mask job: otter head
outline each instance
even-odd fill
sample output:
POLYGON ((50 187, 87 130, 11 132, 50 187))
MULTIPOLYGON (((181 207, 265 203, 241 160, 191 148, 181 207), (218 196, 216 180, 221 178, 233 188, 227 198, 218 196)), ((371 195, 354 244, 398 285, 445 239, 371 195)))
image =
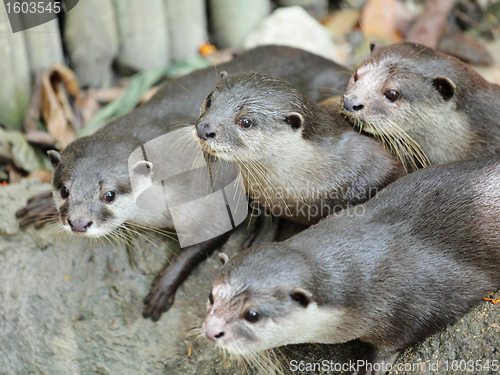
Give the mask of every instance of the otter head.
POLYGON ((429 51, 425 52, 426 47, 413 44, 404 44, 382 47, 372 44, 372 52, 370 57, 362 63, 350 79, 347 90, 343 97, 342 107, 346 115, 367 132, 375 133, 381 127, 386 127, 390 130, 391 123, 396 124, 404 131, 411 131, 415 126, 416 116, 424 114, 420 121, 426 121, 424 112, 434 107, 439 107, 444 111, 453 109, 453 99, 455 94, 456 86, 452 80, 446 76, 447 69, 446 62, 436 64, 436 58, 429 57, 429 51))
POLYGON ((114 161, 114 156, 118 151, 115 146, 105 147, 96 147, 97 140, 86 137, 77 140, 71 144, 60 154, 56 151, 49 151, 48 154, 54 170, 52 185, 52 191, 55 204, 59 214, 59 219, 65 231, 82 236, 97 237, 108 235, 123 224, 133 213, 136 207, 132 194, 126 165, 122 166, 114 161))
POLYGON ((403 43, 384 47, 372 46, 371 56, 362 63, 350 79, 347 90, 343 97, 342 108, 348 119, 362 130, 389 141, 399 139, 407 143, 425 143, 430 134, 442 132, 443 127, 453 128, 455 120, 463 122, 464 118, 458 118, 456 108, 456 85, 452 79, 454 70, 451 63, 435 51, 425 46, 407 43, 403 43))
POLYGON ((288 248, 283 244, 266 244, 247 249, 228 260, 220 258, 225 263, 209 295, 206 317, 202 325, 202 332, 206 338, 228 352, 244 355, 249 355, 283 345, 310 342, 342 342, 347 338, 341 329, 344 313, 343 309, 326 306, 326 298, 320 285, 318 269, 310 264, 305 253, 288 248))
POLYGON ((207 98, 201 109, 201 113, 196 125, 195 135, 204 150, 226 161, 238 163, 254 160, 260 160, 270 157, 280 156, 283 151, 285 145, 296 141, 302 137, 305 124, 307 120, 302 103, 302 96, 288 85, 272 77, 257 73, 246 73, 227 77, 223 76, 221 80, 207 98))

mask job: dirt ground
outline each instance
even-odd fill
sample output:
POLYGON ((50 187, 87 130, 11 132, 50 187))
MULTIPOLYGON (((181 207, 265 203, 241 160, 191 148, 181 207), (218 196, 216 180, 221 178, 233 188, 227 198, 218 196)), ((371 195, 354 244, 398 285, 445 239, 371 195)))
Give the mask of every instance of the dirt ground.
MULTIPOLYGON (((50 187, 23 179, 22 183, 0 188, 1 225, 0 254, 0 374, 226 374, 269 373, 269 368, 253 369, 233 364, 216 353, 210 343, 197 341, 193 335, 203 320, 208 293, 220 267, 216 253, 202 264, 179 290, 173 307, 156 323, 142 317, 142 300, 147 293, 152 280, 164 263, 166 255, 177 249, 175 241, 153 235, 133 241, 135 268, 130 265, 125 244, 93 241, 57 234, 54 228, 18 230, 14 212, 24 206, 28 197, 50 187)), ((444 374, 461 361, 500 359, 500 306, 484 302, 453 326, 405 352, 395 363, 413 367, 413 371, 403 368, 393 374, 444 374), (439 360, 439 371, 434 371, 439 360)), ((335 371, 334 365, 362 359, 363 345, 355 342, 342 345, 298 345, 282 348, 282 366, 285 373, 320 373, 308 371, 291 371, 308 364, 327 371, 321 373, 350 373, 335 371)), ((221 249, 230 256, 240 249, 254 223, 244 222, 221 249)), ((260 232, 257 242, 269 240, 276 222, 268 222, 260 232)), ((297 230, 292 224, 286 224, 283 232, 286 237, 297 230)), ((472 373, 494 373, 490 370, 472 373)))

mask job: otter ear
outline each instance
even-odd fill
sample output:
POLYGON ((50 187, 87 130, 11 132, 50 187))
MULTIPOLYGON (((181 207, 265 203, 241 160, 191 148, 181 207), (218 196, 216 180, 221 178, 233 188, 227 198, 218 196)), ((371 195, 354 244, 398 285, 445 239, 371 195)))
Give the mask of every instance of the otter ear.
POLYGON ((304 120, 303 116, 299 113, 295 112, 292 112, 285 115, 285 122, 290 125, 291 125, 292 129, 296 130, 300 128, 303 124, 304 120))
POLYGON ((218 255, 220 262, 221 260, 222 265, 225 265, 229 259, 229 257, 224 253, 219 253, 218 255))
POLYGON ((437 77, 433 79, 433 84, 434 86, 441 95, 445 101, 449 101, 454 95, 455 94, 456 86, 453 81, 448 78, 444 77, 437 77))
POLYGON ((370 50, 372 53, 376 51, 374 50, 377 50, 379 46, 378 42, 374 41, 370 42, 370 50))
POLYGON ((308 306, 312 299, 312 294, 308 291, 304 289, 300 288, 294 288, 290 293, 290 297, 296 302, 300 305, 305 308, 308 306))
POLYGON ((228 77, 228 73, 225 71, 221 71, 220 76, 220 80, 223 80, 227 78, 228 77))
POLYGON ((130 170, 130 174, 135 177, 140 179, 145 178, 150 178, 152 177, 153 167, 153 163, 150 162, 145 160, 142 160, 138 161, 132 166, 130 170))
POLYGON ((54 150, 49 150, 47 153, 48 157, 51 162, 53 169, 56 169, 57 165, 58 165, 61 159, 61 157, 60 153, 54 150))

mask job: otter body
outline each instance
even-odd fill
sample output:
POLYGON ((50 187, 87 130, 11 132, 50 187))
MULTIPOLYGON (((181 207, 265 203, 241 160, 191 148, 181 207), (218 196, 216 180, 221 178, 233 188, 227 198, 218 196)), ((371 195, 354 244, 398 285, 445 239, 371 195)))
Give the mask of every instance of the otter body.
POLYGON ((241 169, 248 193, 258 203, 275 214, 308 225, 315 223, 322 218, 347 206, 364 202, 402 175, 402 169, 388 151, 375 141, 352 130, 338 109, 330 110, 317 106, 301 93, 282 81, 261 73, 245 73, 222 79, 206 99, 196 126, 196 135, 203 149, 220 159, 238 165, 241 169))
POLYGON ((222 348, 241 355, 249 355, 281 345, 312 342, 323 343, 337 343, 359 339, 372 345, 373 350, 367 358, 371 363, 392 363, 400 351, 436 332, 463 315, 474 305, 500 286, 500 161, 498 157, 464 161, 423 169, 402 178, 389 186, 375 198, 361 206, 352 207, 328 218, 283 242, 259 245, 242 252, 227 261, 213 285, 202 330, 205 336, 222 348))
MULTIPOLYGON (((126 115, 113 120, 91 136, 78 139, 66 148, 62 153, 50 152, 51 161, 54 167, 53 190, 57 210, 54 214, 67 231, 84 236, 105 236, 120 228, 125 223, 134 223, 141 226, 173 228, 171 213, 167 210, 150 212, 138 208, 133 197, 127 161, 131 153, 145 143, 174 130, 193 126, 199 114, 199 110, 203 101, 217 83, 218 75, 213 67, 197 71, 175 80, 168 81, 150 101, 126 115)), ((344 68, 328 60, 295 48, 275 46, 265 46, 248 51, 228 63, 223 64, 219 67, 233 74, 249 71, 261 71, 278 76, 305 94, 318 101, 346 88, 349 75, 344 68)), ((177 287, 185 280, 191 269, 224 240, 226 236, 220 236, 206 242, 184 248, 155 279, 151 293, 145 299, 146 306, 143 315, 156 320, 171 306, 177 287)), ((20 225, 26 225, 41 217, 47 217, 47 201, 53 199, 46 195, 40 200, 35 200, 19 213, 23 220, 20 225)), ((192 190, 192 183, 186 178, 178 178, 174 189, 181 192, 192 190)), ((185 212, 181 215, 186 222, 190 221, 190 215, 197 215, 201 212, 185 212)), ((185 139, 194 141, 190 135, 185 139)))
POLYGON ((381 47, 372 44, 372 54, 359 67, 351 79, 343 100, 343 110, 349 120, 362 130, 372 134, 388 144, 403 159, 409 159, 409 163, 416 167, 496 154, 500 152, 500 87, 485 80, 474 70, 456 58, 446 55, 426 46, 409 43, 403 43, 381 47))

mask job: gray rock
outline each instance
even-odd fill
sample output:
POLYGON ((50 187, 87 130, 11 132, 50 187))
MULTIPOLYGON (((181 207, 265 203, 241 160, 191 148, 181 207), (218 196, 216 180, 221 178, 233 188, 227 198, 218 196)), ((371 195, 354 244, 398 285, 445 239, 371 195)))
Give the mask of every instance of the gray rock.
POLYGON ((13 33, 10 25, 5 6, 1 5, 0 10, 0 75, 1 79, 0 90, 0 122, 12 129, 21 129, 24 119, 24 114, 28 106, 30 98, 31 81, 29 63, 26 47, 24 31, 13 33))
POLYGON ((147 0, 147 7, 145 2, 131 0, 115 0, 114 4, 116 11, 117 21, 119 33, 120 46, 118 58, 118 63, 123 67, 137 71, 155 68, 160 68, 166 66, 170 60, 169 51, 170 51, 168 34, 167 19, 163 0, 147 0))
MULTIPOLYGON (((173 307, 157 323, 141 318, 142 300, 147 293, 153 277, 177 248, 176 242, 158 234, 137 238, 131 242, 136 266, 132 268, 127 259, 126 245, 119 241, 112 245, 106 240, 90 242, 78 237, 58 234, 54 226, 39 231, 30 229, 0 237, 0 352, 1 374, 131 374, 202 374, 269 373, 267 367, 253 371, 247 367, 236 367, 216 355, 212 345, 195 344, 195 339, 185 339, 203 321, 208 293, 221 266, 216 253, 199 266, 179 290, 173 307)), ((450 374, 461 372, 444 371, 445 361, 451 366, 453 360, 492 360, 500 358, 500 306, 483 302, 457 323, 440 333, 409 349, 397 360, 396 364, 424 364, 423 368, 391 372, 395 374, 450 374), (440 372, 429 371, 427 363, 441 362, 440 372)), ((278 350, 284 372, 288 374, 291 361, 322 364, 324 360, 336 365, 362 358, 364 346, 356 341, 341 345, 324 345, 310 344, 289 346, 278 350)), ((1 222, 7 221, 14 224, 13 212, 24 205, 28 196, 49 186, 24 181, 0 189, 1 222)), ((239 251, 248 234, 248 222, 244 222, 220 250, 231 256, 239 251)), ((277 222, 265 222, 256 242, 269 241, 277 222)), ((298 227, 286 222, 281 232, 288 236, 296 232, 298 227)), ((320 374, 346 374, 350 371, 327 371, 320 374)), ((494 373, 491 371, 472 371, 471 373, 494 373)))
POLYGON ((64 62, 62 47, 62 43, 59 30, 58 19, 53 20, 48 22, 24 31, 26 39, 27 48, 30 64, 31 71, 33 74, 40 70, 45 70, 49 69, 56 64, 64 62))
POLYGON ((260 22, 268 15, 271 9, 271 5, 269 0, 253 0, 249 1, 221 0, 210 0, 211 20, 211 24, 214 36, 220 48, 226 48, 233 47, 238 48, 242 46, 245 39, 251 31, 255 29, 260 22))
POLYGON ((102 87, 110 86, 113 75, 111 65, 118 52, 118 37, 114 9, 112 5, 112 0, 88 0, 79 2, 71 11, 67 13, 64 34, 64 41, 68 51, 72 67, 78 79, 81 86, 102 87))
POLYGON ((248 36, 244 43, 244 48, 249 49, 264 45, 284 45, 302 49, 332 60, 343 65, 344 56, 348 55, 339 48, 333 41, 333 35, 331 31, 319 23, 300 6, 292 6, 294 7, 278 8, 269 16, 253 31, 248 36))
POLYGON ((164 0, 167 14, 171 50, 170 50, 172 59, 181 59, 193 56, 198 54, 199 45, 207 40, 205 0, 185 0, 181 1, 175 0, 164 0))

